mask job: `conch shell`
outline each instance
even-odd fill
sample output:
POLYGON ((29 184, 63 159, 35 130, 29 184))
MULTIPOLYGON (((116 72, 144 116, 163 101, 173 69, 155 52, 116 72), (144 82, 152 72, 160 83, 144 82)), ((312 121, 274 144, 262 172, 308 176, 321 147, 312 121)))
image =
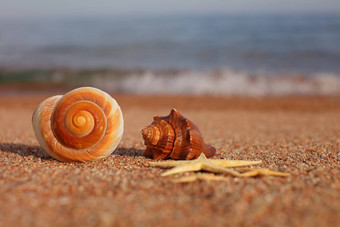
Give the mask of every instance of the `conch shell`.
POLYGON ((181 115, 176 109, 172 109, 169 115, 164 117, 156 116, 150 126, 142 130, 143 139, 146 146, 145 156, 151 157, 158 160, 169 159, 174 159, 189 160, 198 158, 202 151, 208 158, 213 157, 216 151, 214 147, 205 144, 199 131, 195 125, 189 120, 181 115))
POLYGON ((98 89, 89 87, 83 87, 71 91, 62 96, 60 95, 51 97, 42 102, 34 111, 32 119, 33 128, 37 139, 40 145, 49 155, 58 160, 63 161, 84 161, 97 160, 106 157, 114 151, 122 138, 124 121, 121 110, 115 99, 106 93, 98 89))

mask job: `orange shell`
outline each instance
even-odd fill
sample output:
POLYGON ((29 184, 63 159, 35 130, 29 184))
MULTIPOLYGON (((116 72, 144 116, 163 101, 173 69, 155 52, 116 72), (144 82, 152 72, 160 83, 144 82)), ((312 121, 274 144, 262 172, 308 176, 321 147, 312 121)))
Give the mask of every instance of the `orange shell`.
POLYGON ((61 161, 87 161, 100 159, 105 157, 112 153, 118 145, 122 137, 124 124, 121 109, 115 100, 108 94, 98 89, 89 87, 83 87, 71 91, 63 96, 54 96, 47 99, 40 104, 33 113, 32 122, 36 138, 43 149, 54 158, 61 161))
POLYGON ((160 160, 167 159, 167 158, 174 159, 190 160, 198 158, 202 152, 209 158, 214 156, 215 152, 215 148, 205 144, 201 135, 198 129, 191 121, 184 117, 176 110, 172 109, 171 113, 166 117, 155 116, 153 121, 150 126, 142 130, 144 142, 147 147, 144 155, 160 160))

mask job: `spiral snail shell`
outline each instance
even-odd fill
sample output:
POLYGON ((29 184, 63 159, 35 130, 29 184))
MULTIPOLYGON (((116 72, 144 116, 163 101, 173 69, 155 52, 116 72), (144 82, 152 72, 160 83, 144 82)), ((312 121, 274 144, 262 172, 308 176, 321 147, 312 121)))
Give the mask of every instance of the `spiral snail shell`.
POLYGON ((56 159, 62 161, 87 161, 100 159, 106 157, 114 151, 122 138, 124 121, 121 110, 115 99, 106 93, 98 89, 89 87, 84 87, 75 89, 62 96, 60 95, 48 98, 38 105, 33 114, 32 121, 34 132, 37 139, 42 148, 51 156, 56 159))
POLYGON ((146 146, 145 156, 151 157, 158 160, 169 159, 176 159, 189 160, 198 158, 203 151, 207 158, 213 157, 216 151, 214 147, 205 144, 201 135, 197 127, 189 120, 181 115, 176 109, 172 109, 169 115, 164 117, 156 116, 150 126, 142 130, 143 139, 146 146))

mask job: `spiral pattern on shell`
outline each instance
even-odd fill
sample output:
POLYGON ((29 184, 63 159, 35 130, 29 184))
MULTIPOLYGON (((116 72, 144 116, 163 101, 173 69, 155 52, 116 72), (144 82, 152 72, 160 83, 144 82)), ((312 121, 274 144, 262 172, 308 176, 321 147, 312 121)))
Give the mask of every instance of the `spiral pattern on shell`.
POLYGON ((198 158, 202 151, 208 158, 214 156, 215 152, 215 148, 205 144, 201 135, 197 127, 189 120, 181 115, 176 109, 172 109, 169 115, 163 117, 155 116, 151 125, 142 130, 143 137, 146 147, 145 155, 159 160, 168 159, 176 159, 189 160, 198 158))
POLYGON ((47 99, 40 104, 34 112, 32 120, 34 131, 37 139, 42 148, 50 155, 54 158, 61 161, 87 161, 100 159, 105 157, 112 153, 118 145, 122 137, 124 124, 121 110, 117 102, 108 94, 98 89, 89 87, 84 87, 73 90, 62 96, 54 96, 47 99))

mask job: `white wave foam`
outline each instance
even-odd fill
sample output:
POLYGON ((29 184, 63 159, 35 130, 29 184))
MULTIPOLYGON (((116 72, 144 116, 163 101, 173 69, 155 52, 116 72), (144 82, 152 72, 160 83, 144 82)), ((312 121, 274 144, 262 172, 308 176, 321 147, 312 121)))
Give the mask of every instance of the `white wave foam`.
POLYGON ((174 73, 164 73, 148 71, 130 74, 118 77, 111 75, 96 75, 91 82, 95 86, 111 92, 119 92, 139 94, 183 94, 200 95, 204 94, 215 95, 258 96, 275 96, 298 95, 332 95, 336 96, 340 95, 340 76, 325 73, 307 76, 295 75, 266 75, 264 74, 250 75, 244 72, 239 72, 226 70, 215 72, 189 71, 182 71, 174 73))

